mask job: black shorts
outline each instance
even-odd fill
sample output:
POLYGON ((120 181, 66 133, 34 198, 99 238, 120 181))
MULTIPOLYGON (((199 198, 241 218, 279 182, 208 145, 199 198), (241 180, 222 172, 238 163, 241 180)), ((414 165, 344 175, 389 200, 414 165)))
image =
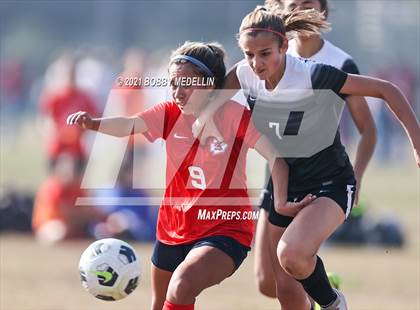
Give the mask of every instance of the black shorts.
MULTIPOLYGON (((317 198, 322 197, 326 197, 331 199, 338 204, 344 213, 347 220, 353 207, 354 200, 355 196, 356 182, 353 178, 343 182, 325 182, 320 186, 311 190, 295 192, 288 192, 288 201, 301 201, 306 195, 310 193, 316 196, 317 198)), ((269 222, 274 225, 281 227, 288 227, 293 220, 293 217, 282 215, 277 213, 274 208, 274 201, 271 200, 269 215, 269 222)))
POLYGON ((250 248, 243 245, 231 237, 223 236, 210 236, 189 244, 173 245, 168 245, 156 240, 151 261, 155 267, 171 272, 174 272, 177 267, 183 262, 187 255, 192 249, 204 246, 209 246, 217 248, 224 252, 233 259, 236 269, 238 268, 246 257, 250 248))

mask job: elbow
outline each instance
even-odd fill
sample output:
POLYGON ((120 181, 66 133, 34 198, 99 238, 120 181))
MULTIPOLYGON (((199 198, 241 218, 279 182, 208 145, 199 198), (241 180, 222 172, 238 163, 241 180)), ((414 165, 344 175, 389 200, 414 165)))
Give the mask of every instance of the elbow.
POLYGON ((401 93, 400 89, 393 83, 389 81, 382 80, 381 83, 381 88, 380 94, 378 97, 383 100, 387 101, 387 98, 393 94, 397 93, 401 93))

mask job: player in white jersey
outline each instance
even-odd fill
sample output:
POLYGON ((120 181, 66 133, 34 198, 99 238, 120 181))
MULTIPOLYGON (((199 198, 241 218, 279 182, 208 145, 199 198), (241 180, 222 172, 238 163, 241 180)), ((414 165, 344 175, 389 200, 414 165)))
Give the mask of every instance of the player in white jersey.
MULTIPOLYGON (((315 34, 310 36, 297 36, 296 38, 289 40, 287 53, 295 57, 308 59, 333 66, 347 73, 356 74, 360 74, 357 66, 351 56, 325 39, 319 34, 315 34)), ((341 96, 345 99, 353 120, 361 136, 358 146, 354 163, 354 170, 357 186, 355 201, 355 205, 357 205, 358 195, 360 191, 362 178, 369 161, 373 154, 376 142, 376 131, 373 119, 366 101, 364 97, 356 96, 341 96)), ((269 297, 276 297, 276 290, 273 269, 268 253, 268 245, 263 238, 267 235, 268 223, 268 213, 272 198, 272 186, 268 183, 268 188, 263 191, 262 200, 255 238, 255 255, 254 268, 257 281, 257 285, 261 293, 269 297)), ((264 4, 268 7, 273 7, 280 6, 281 9, 290 10, 299 10, 314 9, 323 13, 326 19, 328 16, 328 4, 327 0, 266 0, 264 4)))
MULTIPOLYGON (((254 106, 253 123, 262 133, 269 136, 289 165, 287 201, 297 201, 305 194, 313 194, 317 199, 302 208, 286 207, 286 201, 275 200, 269 212, 269 239, 276 278, 277 296, 283 310, 311 309, 307 294, 324 309, 347 309, 343 294, 331 287, 322 261, 317 252, 324 241, 331 235, 350 213, 354 200, 355 180, 352 166, 336 132, 340 113, 339 94, 382 98, 397 117, 407 133, 417 165, 420 166, 420 126, 412 109, 399 88, 389 82, 365 76, 349 74, 331 66, 302 60, 286 54, 288 43, 286 33, 297 32, 301 35, 312 35, 328 25, 322 14, 314 10, 296 11, 282 13, 259 7, 242 19, 239 34, 239 44, 245 55, 245 62, 240 63, 227 75, 224 86, 225 91, 218 95, 212 105, 207 106, 195 123, 193 131, 196 136, 226 98, 242 89, 248 98, 249 105, 254 106)), ((200 138, 205 142, 206 134, 200 138)))

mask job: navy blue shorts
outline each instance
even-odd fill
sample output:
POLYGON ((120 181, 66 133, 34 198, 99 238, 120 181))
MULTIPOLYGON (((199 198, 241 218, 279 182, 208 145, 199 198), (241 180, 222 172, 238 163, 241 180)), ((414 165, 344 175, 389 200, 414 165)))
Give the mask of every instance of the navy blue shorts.
MULTIPOLYGON (((318 198, 322 197, 326 197, 331 199, 338 204, 344 213, 346 218, 347 219, 352 209, 354 201, 355 195, 356 183, 354 179, 351 179, 347 182, 334 183, 328 184, 324 184, 312 190, 293 192, 288 192, 288 201, 299 201, 303 199, 306 195, 310 193, 314 195, 318 198)), ((269 212, 269 222, 274 225, 281 227, 288 227, 293 220, 293 217, 282 215, 276 212, 274 208, 274 203, 272 200, 269 212)))
POLYGON ((238 268, 246 257, 250 248, 243 245, 231 237, 223 236, 210 236, 189 244, 173 245, 168 245, 156 240, 151 261, 155 267, 171 272, 174 272, 177 267, 183 262, 187 255, 192 249, 204 246, 211 246, 219 249, 231 257, 234 262, 236 269, 238 268))

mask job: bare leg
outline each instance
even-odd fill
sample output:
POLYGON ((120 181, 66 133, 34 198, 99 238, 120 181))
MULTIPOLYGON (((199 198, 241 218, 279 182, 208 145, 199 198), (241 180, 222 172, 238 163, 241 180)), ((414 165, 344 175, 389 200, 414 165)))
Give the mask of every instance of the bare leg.
POLYGON ((309 299, 301 284, 282 269, 276 254, 276 249, 280 239, 285 232, 286 228, 276 226, 269 223, 268 227, 270 244, 270 256, 272 260, 272 265, 274 269, 276 278, 276 285, 277 297, 280 303, 282 310, 309 310, 311 306, 309 299))
POLYGON ((162 310, 166 296, 170 280, 173 273, 162 269, 158 268, 152 264, 151 265, 152 299, 151 310, 162 310))
POLYGON ((184 261, 180 264, 174 272, 170 281, 166 298, 170 303, 181 305, 188 305, 194 303, 197 296, 205 289, 219 283, 231 275, 235 270, 235 266, 232 258, 222 251, 216 248, 208 246, 203 246, 191 250, 184 261))
POLYGON ((270 256, 270 247, 268 231, 268 213, 263 209, 261 209, 259 215, 256 231, 255 238, 255 246, 254 244, 255 251, 254 272, 256 277, 257 285, 260 292, 264 295, 271 298, 276 298, 276 285, 274 273, 274 269, 272 265, 272 260, 270 256))

